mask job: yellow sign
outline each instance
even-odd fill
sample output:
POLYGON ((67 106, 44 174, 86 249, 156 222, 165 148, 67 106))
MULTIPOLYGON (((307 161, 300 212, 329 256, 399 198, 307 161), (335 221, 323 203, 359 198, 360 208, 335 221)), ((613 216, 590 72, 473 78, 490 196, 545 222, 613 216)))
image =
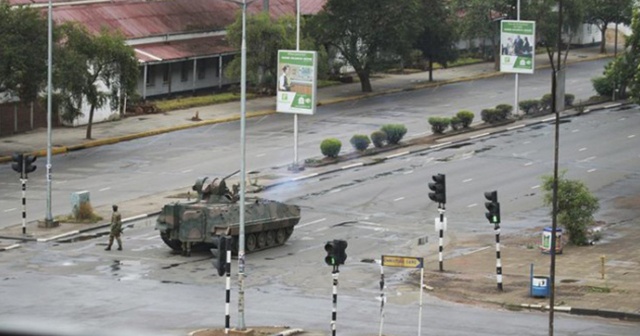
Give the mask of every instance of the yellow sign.
POLYGON ((419 257, 394 256, 382 255, 382 266, 394 267, 413 268, 423 268, 423 258, 419 257))

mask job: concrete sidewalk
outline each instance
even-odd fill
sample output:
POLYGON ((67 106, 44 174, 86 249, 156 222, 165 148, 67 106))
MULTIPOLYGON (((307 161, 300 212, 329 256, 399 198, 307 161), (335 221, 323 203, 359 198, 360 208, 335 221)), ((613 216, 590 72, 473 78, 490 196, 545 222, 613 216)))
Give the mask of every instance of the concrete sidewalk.
MULTIPOLYGON (((115 121, 94 124, 92 128, 92 140, 85 139, 86 126, 54 128, 52 132, 52 153, 55 154, 124 141, 147 136, 210 124, 240 120, 240 102, 232 102, 222 104, 178 110, 162 113, 128 117, 115 121), (197 113, 201 121, 190 120, 197 113)), ((429 72, 422 72, 407 74, 376 74, 372 80, 373 93, 362 93, 360 83, 345 84, 318 89, 318 105, 324 105, 410 90, 443 85, 458 82, 497 76, 514 76, 494 71, 494 63, 479 63, 466 66, 434 70, 434 82, 428 82, 429 72)), ((25 133, 0 138, 0 163, 9 162, 13 152, 33 153, 39 156, 46 156, 47 144, 47 130, 43 128, 25 133)), ((248 100, 246 104, 247 118, 275 113, 275 97, 265 97, 248 100)), ((571 63, 611 57, 611 54, 599 54, 598 47, 570 50, 567 62, 571 63)), ((550 64, 547 54, 536 55, 536 69, 548 68, 550 64)))

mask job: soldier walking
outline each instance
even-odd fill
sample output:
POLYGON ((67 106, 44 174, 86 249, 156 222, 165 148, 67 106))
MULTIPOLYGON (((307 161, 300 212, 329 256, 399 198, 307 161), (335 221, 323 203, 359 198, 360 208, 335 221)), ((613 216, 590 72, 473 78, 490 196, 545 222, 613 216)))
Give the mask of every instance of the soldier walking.
POLYGON ((118 208, 117 204, 112 206, 113 211, 111 219, 110 233, 108 245, 105 251, 110 251, 113 243, 114 238, 117 240, 118 246, 117 250, 122 251, 122 242, 120 236, 122 232, 122 228, 121 217, 120 213, 118 212, 118 208))

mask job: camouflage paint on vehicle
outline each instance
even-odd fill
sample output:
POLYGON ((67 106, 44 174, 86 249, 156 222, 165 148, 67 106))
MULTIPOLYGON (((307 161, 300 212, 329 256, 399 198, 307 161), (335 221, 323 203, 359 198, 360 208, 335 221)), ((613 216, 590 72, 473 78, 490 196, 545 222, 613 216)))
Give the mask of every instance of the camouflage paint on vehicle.
MULTIPOLYGON (((189 250, 203 247, 212 248, 216 236, 229 235, 233 237, 232 250, 237 254, 240 223, 240 208, 238 192, 239 186, 234 184, 232 192, 226 186, 226 177, 219 181, 217 178, 210 182, 205 178, 198 179, 192 189, 198 192, 198 199, 190 202, 173 202, 165 205, 157 219, 156 227, 160 232, 161 237, 166 244, 174 250, 182 251, 186 245, 189 250)), ((287 241, 292 234, 294 227, 300 220, 300 210, 298 206, 260 198, 245 198, 245 249, 247 253, 282 245, 287 241)))

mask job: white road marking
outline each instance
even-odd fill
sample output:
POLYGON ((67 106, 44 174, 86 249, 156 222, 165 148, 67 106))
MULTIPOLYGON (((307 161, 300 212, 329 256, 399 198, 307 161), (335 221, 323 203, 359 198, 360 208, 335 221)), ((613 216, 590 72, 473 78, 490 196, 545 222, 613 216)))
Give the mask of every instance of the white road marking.
POLYGON ((533 162, 528 162, 523 165, 525 166, 529 166, 533 164, 533 162))
POLYGON ((590 173, 595 171, 598 169, 590 169, 586 172, 590 173))
POLYGON ((634 135, 629 135, 628 138, 633 138, 636 136, 634 135))
POLYGON ((540 188, 540 185, 534 185, 536 186, 532 186, 531 189, 536 189, 540 188))
POLYGON ((104 188, 98 190, 100 191, 106 191, 111 189, 111 187, 108 187, 104 188))
POLYGON ((579 151, 583 151, 587 150, 587 148, 580 148, 579 151))
POLYGON ((394 199, 394 202, 399 201, 405 199, 405 197, 401 197, 394 199))
POLYGON ((579 129, 576 129, 572 130, 572 134, 573 133, 579 132, 579 129))
POLYGON ((484 133, 476 135, 469 137, 469 139, 474 139, 490 135, 490 133, 486 132, 488 133, 484 133))
POLYGON ((262 157, 266 155, 266 153, 264 153, 256 155, 256 157, 262 157))
POLYGON ((406 175, 414 173, 414 170, 409 171, 405 172, 402 174, 406 175))
POLYGON ((468 178, 470 179, 466 179, 461 182, 465 183, 469 182, 473 180, 472 178, 468 178))
POLYGON ((16 208, 12 208, 4 210, 5 213, 8 212, 14 211, 18 209, 16 208))
POLYGON ((296 224, 296 228, 299 228, 315 224, 322 222, 326 220, 326 218, 322 218, 320 219, 303 224, 297 225, 296 224))
POLYGON ((185 170, 181 171, 181 173, 185 174, 186 173, 190 173, 194 170, 190 169, 185 170))
POLYGON ((522 143, 524 144, 527 145, 525 144, 529 144, 532 142, 530 141, 526 141, 522 143))
POLYGON ((334 189, 328 192, 331 193, 336 193, 341 191, 343 189, 339 188, 338 189, 334 189))
POLYGON ((477 206, 477 203, 474 203, 467 206, 469 208, 477 206))
POLYGON ((582 160, 578 160, 578 162, 588 162, 593 160, 597 157, 596 156, 592 156, 587 158, 586 158, 582 160))

